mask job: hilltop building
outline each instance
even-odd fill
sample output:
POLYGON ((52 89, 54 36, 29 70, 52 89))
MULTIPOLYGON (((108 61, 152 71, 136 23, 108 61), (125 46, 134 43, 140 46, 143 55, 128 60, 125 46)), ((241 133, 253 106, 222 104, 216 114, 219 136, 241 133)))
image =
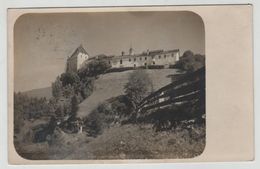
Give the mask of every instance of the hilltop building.
POLYGON ((66 72, 75 72, 79 69, 84 65, 85 61, 89 59, 89 55, 83 47, 81 44, 73 53, 69 58, 68 56, 66 68, 66 72))
POLYGON ((93 57, 89 58, 89 56, 85 50, 82 46, 79 46, 75 51, 72 55, 72 56, 67 59, 67 71, 76 71, 86 64, 92 60, 98 59, 99 60, 104 60, 108 62, 108 64, 110 64, 112 68, 133 67, 145 67, 151 65, 160 65, 166 67, 167 67, 174 64, 178 61, 180 56, 180 52, 179 49, 171 50, 163 51, 165 50, 147 50, 147 51, 140 54, 134 54, 134 50, 131 46, 127 55, 123 50, 120 56, 107 56, 103 54, 93 57))
POLYGON ((121 56, 116 56, 108 58, 108 61, 112 68, 129 67, 137 67, 153 65, 161 65, 166 67, 170 65, 175 64, 177 60, 178 61, 180 56, 179 51, 179 49, 171 50, 163 51, 165 50, 153 50, 151 51, 147 50, 147 51, 140 54, 134 54, 132 48, 129 49, 129 54, 125 54, 123 51, 121 56))

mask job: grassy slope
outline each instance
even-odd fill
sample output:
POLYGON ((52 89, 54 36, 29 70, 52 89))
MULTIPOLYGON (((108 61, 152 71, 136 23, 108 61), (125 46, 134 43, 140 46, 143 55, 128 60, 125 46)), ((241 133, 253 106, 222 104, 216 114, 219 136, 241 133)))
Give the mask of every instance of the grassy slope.
MULTIPOLYGON (((132 70, 129 71, 112 73, 105 74, 100 76, 95 82, 95 89, 92 95, 81 103, 79 106, 78 116, 80 117, 84 117, 88 115, 97 105, 112 97, 118 96, 124 94, 124 85, 127 83, 128 79, 128 75, 134 71, 132 70)), ((177 71, 173 69, 149 69, 145 71, 149 74, 149 75, 153 82, 154 91, 162 87, 171 82, 171 79, 166 76, 169 75, 173 74, 177 71)))

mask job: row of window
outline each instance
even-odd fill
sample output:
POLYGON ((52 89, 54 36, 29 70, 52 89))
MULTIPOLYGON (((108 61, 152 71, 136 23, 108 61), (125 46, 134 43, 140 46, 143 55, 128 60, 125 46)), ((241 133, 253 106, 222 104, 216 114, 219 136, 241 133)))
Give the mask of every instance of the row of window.
MULTIPOLYGON (((124 63, 123 62, 122 58, 120 61, 120 64, 124 63)), ((158 58, 161 59, 161 55, 158 55, 158 58)), ((129 60, 130 63, 132 61, 130 57, 129 60)), ((166 56, 168 55, 164 55, 164 58, 168 57, 166 56)), ((174 57, 174 54, 171 54, 172 57, 174 57)), ((142 57, 140 57, 139 60, 142 60, 142 57)), ((144 60, 147 60, 147 57, 145 57, 144 60)), ((133 59, 135 63, 136 59, 136 58, 133 59)), ((154 59, 154 56, 152 56, 152 59, 154 59)), ((109 63, 110 64, 111 64, 110 60, 109 63)), ((152 63, 155 64, 155 62, 152 63)), ((145 64, 146 64, 146 63, 145 62, 145 64)))
MULTIPOLYGON (((161 55, 158 55, 159 60, 161 57, 161 55)), ((164 55, 164 58, 168 57, 166 56, 168 55, 164 55)), ((129 62, 131 62, 131 58, 129 58, 129 62)), ((174 57, 174 54, 171 54, 172 57, 174 57)), ((142 57, 140 57, 139 60, 142 60, 142 57)), ((147 60, 147 57, 143 58, 146 60, 147 60)), ((152 56, 152 59, 154 59, 154 56, 152 56)), ((134 58, 134 61, 136 61, 136 58, 134 58)))

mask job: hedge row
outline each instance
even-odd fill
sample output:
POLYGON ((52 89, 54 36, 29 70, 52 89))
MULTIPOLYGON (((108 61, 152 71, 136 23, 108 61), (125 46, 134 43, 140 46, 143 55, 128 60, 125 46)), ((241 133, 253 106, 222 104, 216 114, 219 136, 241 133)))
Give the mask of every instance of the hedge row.
MULTIPOLYGON (((130 70, 139 69, 163 69, 165 68, 164 65, 150 65, 146 66, 132 67, 126 67, 116 68, 112 68, 108 69, 105 73, 117 72, 121 72, 130 70)), ((169 65, 169 68, 173 69, 178 67, 175 66, 177 65, 169 65)))

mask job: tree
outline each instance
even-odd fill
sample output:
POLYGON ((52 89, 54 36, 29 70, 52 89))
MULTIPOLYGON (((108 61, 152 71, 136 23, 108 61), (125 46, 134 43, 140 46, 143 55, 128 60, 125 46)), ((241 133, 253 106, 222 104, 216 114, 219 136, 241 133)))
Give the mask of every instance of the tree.
POLYGON ((189 51, 185 51, 180 59, 176 64, 176 67, 182 70, 184 70, 188 72, 192 72, 197 70, 202 67, 205 66, 205 55, 195 54, 194 56, 193 52, 192 52, 188 50, 189 51))
POLYGON ((79 75, 78 77, 77 73, 71 72, 65 72, 67 73, 62 73, 60 80, 61 80, 63 86, 72 85, 75 83, 78 83, 80 80, 79 75))
POLYGON ((194 53, 192 51, 188 50, 184 52, 182 56, 184 58, 189 57, 193 57, 194 53))
POLYGON ((73 119, 76 118, 77 110, 78 112, 78 100, 76 96, 77 95, 74 95, 71 100, 71 116, 73 119))
POLYGON ((69 98, 73 96, 75 94, 74 87, 73 86, 69 84, 70 85, 65 86, 63 89, 63 94, 65 98, 69 98))
POLYGON ((106 72, 110 67, 111 69, 111 65, 105 60, 101 59, 96 59, 94 60, 89 63, 84 67, 80 70, 79 71, 79 75, 81 79, 82 79, 87 76, 90 77, 95 77, 106 72))
POLYGON ((143 70, 137 70, 135 71, 129 75, 128 79, 128 83, 124 86, 126 96, 128 97, 132 104, 134 108, 140 103, 142 99, 148 95, 152 90, 152 82, 147 73, 143 70))
POLYGON ((52 83, 52 93, 53 97, 58 98, 62 96, 62 83, 59 77, 57 77, 55 82, 52 83))

